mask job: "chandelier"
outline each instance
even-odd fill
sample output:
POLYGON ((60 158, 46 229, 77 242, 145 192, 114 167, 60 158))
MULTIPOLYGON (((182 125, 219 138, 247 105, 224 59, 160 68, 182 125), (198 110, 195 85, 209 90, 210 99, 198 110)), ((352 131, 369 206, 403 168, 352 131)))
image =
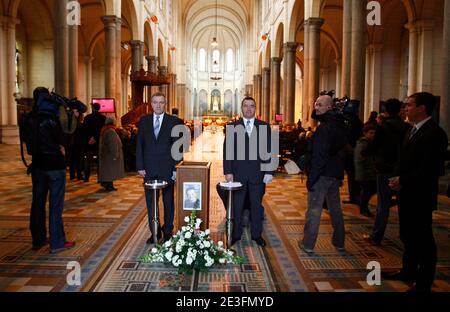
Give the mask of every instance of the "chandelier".
POLYGON ((217 37, 217 0, 215 2, 215 37, 214 35, 213 40, 211 44, 212 47, 216 47, 218 46, 217 37))

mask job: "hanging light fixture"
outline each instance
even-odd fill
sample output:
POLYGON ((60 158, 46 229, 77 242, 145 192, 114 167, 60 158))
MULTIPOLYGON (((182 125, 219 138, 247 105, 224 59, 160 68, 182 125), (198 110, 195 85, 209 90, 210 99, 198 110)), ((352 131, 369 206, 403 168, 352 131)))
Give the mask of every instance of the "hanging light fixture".
POLYGON ((216 47, 218 46, 217 37, 217 0, 215 2, 215 36, 213 38, 213 42, 212 40, 211 46, 216 47))

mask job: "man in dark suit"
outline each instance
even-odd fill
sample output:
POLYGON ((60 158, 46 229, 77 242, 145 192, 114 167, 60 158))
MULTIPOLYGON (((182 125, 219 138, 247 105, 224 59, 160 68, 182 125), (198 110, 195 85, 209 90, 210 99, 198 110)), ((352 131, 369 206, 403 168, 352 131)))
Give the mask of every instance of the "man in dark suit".
MULTIPOLYGON (((158 92, 153 95, 151 99, 151 103, 153 110, 152 114, 142 117, 138 125, 139 131, 138 131, 136 151, 136 167, 139 175, 143 177, 144 181, 155 180, 163 180, 168 182, 168 187, 163 190, 164 216, 164 224, 162 228, 165 242, 172 237, 174 214, 174 183, 176 176, 175 166, 179 160, 174 159, 174 155, 171 154, 173 144, 178 140, 178 137, 172 137, 172 129, 177 126, 183 126, 183 122, 179 118, 165 113, 166 101, 164 94, 158 92)), ((153 191, 146 189, 145 192, 149 223, 150 230, 153 234, 147 241, 148 245, 153 242, 153 235, 157 235, 158 241, 161 237, 161 232, 153 233, 151 225, 153 213, 152 199, 153 195, 153 191)))
POLYGON ((94 160, 94 156, 98 156, 99 143, 100 137, 100 133, 102 128, 105 124, 106 116, 100 113, 101 106, 97 103, 92 103, 92 113, 86 116, 81 126, 82 135, 84 139, 86 158, 84 166, 84 181, 89 182, 91 171, 91 167, 94 160))
POLYGON ((448 142, 447 135, 431 117, 436 106, 434 96, 429 93, 421 92, 409 97, 406 109, 407 116, 413 127, 407 132, 401 149, 399 162, 396 172, 396 176, 390 179, 390 187, 394 190, 399 192, 399 210, 400 238, 404 245, 403 261, 401 271, 393 274, 382 274, 387 279, 391 279, 416 282, 408 291, 421 292, 430 292, 434 280, 437 258, 437 251, 432 229, 432 212, 437 209, 438 181, 440 176, 444 174, 444 163, 448 142))
MULTIPOLYGON (((256 107, 256 103, 254 99, 250 97, 246 97, 242 102, 241 108, 244 117, 227 126, 226 137, 224 143, 224 151, 223 162, 225 178, 228 182, 234 181, 243 183, 243 189, 234 193, 233 214, 234 220, 231 246, 241 239, 242 231, 242 211, 244 208, 245 197, 248 190, 250 202, 251 224, 251 237, 260 246, 264 247, 266 244, 264 240, 261 236, 262 232, 263 210, 261 205, 266 183, 272 182, 273 168, 269 164, 274 157, 269 155, 268 151, 271 147, 271 133, 269 124, 259 120, 255 119, 256 107), (261 138, 262 134, 267 137, 261 138), (263 141, 268 145, 262 144, 263 141)), ((271 150, 271 155, 275 152, 271 150)))

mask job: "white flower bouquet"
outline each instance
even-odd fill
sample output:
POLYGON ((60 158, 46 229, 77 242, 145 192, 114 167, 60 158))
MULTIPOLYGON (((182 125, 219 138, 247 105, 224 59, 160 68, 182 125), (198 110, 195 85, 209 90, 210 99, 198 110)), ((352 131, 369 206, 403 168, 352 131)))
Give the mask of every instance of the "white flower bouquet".
POLYGON ((187 273, 191 274, 193 270, 206 271, 215 264, 239 264, 243 263, 243 257, 235 256, 233 251, 225 249, 222 240, 216 244, 211 239, 209 235, 210 233, 209 229, 202 231, 200 229, 201 219, 197 218, 194 209, 190 217, 186 216, 184 220, 187 224, 180 229, 173 237, 162 245, 158 245, 154 248, 146 255, 140 258, 143 263, 165 263, 178 268, 179 273, 187 273))

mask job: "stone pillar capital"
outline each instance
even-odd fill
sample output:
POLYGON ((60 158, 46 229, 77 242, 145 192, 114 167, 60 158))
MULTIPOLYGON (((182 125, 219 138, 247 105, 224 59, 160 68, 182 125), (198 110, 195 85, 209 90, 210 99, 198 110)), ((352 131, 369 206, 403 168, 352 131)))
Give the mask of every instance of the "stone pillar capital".
POLYGON ((14 29, 18 23, 19 24, 20 24, 20 20, 16 18, 10 17, 12 16, 8 16, 2 15, 4 16, 0 16, 0 26, 5 30, 10 29, 14 29))
POLYGON ((305 24, 311 28, 312 29, 320 29, 321 27, 324 23, 324 19, 322 18, 320 18, 312 17, 305 21, 305 24))
POLYGON ((433 30, 435 25, 435 21, 431 19, 423 19, 418 21, 417 20, 416 25, 421 29, 419 30, 426 31, 431 31, 433 30))
POLYGON ((283 44, 284 50, 286 53, 291 52, 291 53, 295 53, 298 46, 298 43, 296 42, 288 42, 283 44))
POLYGON ((416 22, 410 22, 406 24, 405 23, 404 27, 409 30, 410 33, 414 33, 418 31, 419 30, 418 26, 416 22))
POLYGON ((107 16, 102 16, 101 19, 105 26, 106 27, 116 27, 117 24, 121 24, 121 19, 118 17, 114 15, 109 15, 107 16))
POLYGON ((274 64, 280 64, 282 62, 282 58, 280 57, 272 57, 271 60, 274 64))
POLYGON ((144 46, 144 42, 143 42, 139 40, 131 40, 129 41, 132 48, 134 49, 139 48, 143 46, 144 46))
POLYGON ((264 75, 265 74, 270 73, 270 68, 269 67, 264 67, 262 70, 264 75))
POLYGON ((260 74, 255 74, 254 77, 254 79, 261 79, 262 75, 260 74))

